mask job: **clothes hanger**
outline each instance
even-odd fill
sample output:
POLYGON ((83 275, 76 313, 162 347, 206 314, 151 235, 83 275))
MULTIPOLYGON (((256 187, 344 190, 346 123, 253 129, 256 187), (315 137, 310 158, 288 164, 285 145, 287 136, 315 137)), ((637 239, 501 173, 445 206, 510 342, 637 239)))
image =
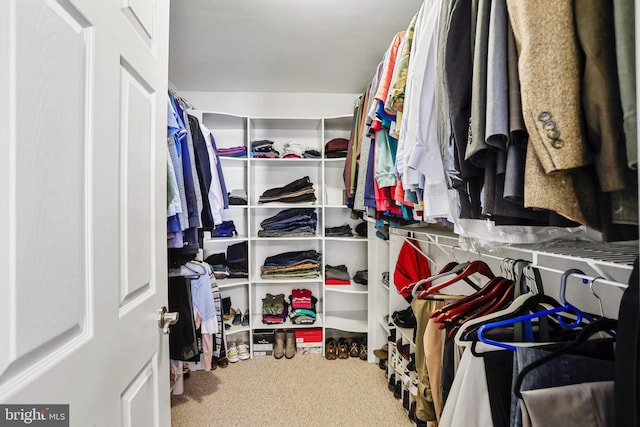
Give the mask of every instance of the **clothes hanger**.
POLYGON ((437 313, 434 311, 430 317, 436 322, 440 323, 447 322, 452 322, 454 318, 462 314, 467 313, 490 302, 497 294, 502 295, 509 284, 513 282, 501 277, 497 277, 489 280, 481 290, 473 294, 467 296, 461 299, 439 309, 437 313))
MULTIPOLYGON (((407 285, 402 289, 408 291, 411 287, 411 293, 414 298, 418 298, 418 292, 421 291, 421 287, 425 284, 430 283, 441 278, 446 277, 452 274, 457 274, 462 272, 469 264, 469 262, 459 263, 453 261, 448 263, 435 275, 420 280, 412 284, 407 285)), ((465 277, 463 280, 476 291, 482 289, 469 279, 465 277)))
POLYGON ((448 336, 452 337, 465 322, 472 319, 477 318, 496 311, 502 309, 507 306, 513 301, 514 295, 515 282, 507 279, 502 279, 500 285, 494 288, 495 292, 484 298, 478 306, 474 307, 470 307, 466 310, 457 312, 450 315, 450 316, 440 328, 444 328, 446 324, 453 325, 448 332, 448 336))
POLYGON ((572 329, 580 325, 583 318, 592 319, 576 307, 570 304, 565 298, 567 278, 573 274, 585 274, 581 270, 575 269, 571 269, 564 272, 561 278, 560 295, 561 306, 546 310, 503 320, 498 321, 482 325, 477 331, 478 339, 484 343, 510 350, 515 351, 516 347, 512 345, 494 340, 489 339, 484 336, 485 331, 499 327, 512 325, 520 322, 561 313, 563 311, 575 314, 576 319, 573 323, 566 323, 562 316, 558 315, 557 320, 562 326, 568 329, 572 329))
MULTIPOLYGON (((461 272, 455 272, 456 276, 440 284, 430 287, 419 294, 417 298, 423 299, 427 296, 441 290, 448 286, 474 274, 481 274, 490 279, 497 277, 493 273, 488 265, 484 261, 478 260, 474 260, 469 263, 461 272)), ((450 275, 453 271, 449 273, 450 275)))
POLYGON ((587 341, 590 337, 596 333, 604 331, 609 332, 616 329, 617 325, 617 321, 613 319, 601 318, 585 326, 576 338, 561 348, 537 360, 522 368, 515 380, 513 388, 514 394, 520 399, 522 399, 521 389, 522 383, 526 375, 533 370, 549 361, 566 353, 570 350, 579 346, 587 341))

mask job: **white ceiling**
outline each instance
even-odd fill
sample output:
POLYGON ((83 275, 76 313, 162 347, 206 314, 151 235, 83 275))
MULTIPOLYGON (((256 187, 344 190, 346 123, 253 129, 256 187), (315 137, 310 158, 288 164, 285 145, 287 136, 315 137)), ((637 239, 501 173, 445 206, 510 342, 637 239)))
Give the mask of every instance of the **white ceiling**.
POLYGON ((171 6, 169 79, 179 90, 190 91, 294 92, 345 93, 358 93, 364 90, 394 35, 399 31, 404 31, 423 0, 173 0, 171 6))

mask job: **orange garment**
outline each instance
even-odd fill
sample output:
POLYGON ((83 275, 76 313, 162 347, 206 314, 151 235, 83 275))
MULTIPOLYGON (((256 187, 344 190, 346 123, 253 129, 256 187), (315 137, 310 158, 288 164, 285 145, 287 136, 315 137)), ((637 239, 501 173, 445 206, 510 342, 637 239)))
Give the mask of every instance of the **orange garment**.
MULTIPOLYGON (((384 105, 389 91, 398 52, 398 49, 405 34, 405 30, 396 34, 387 52, 384 62, 383 69, 379 85, 375 97, 376 100, 381 101, 384 105)), ((387 113, 396 115, 392 111, 387 113)))

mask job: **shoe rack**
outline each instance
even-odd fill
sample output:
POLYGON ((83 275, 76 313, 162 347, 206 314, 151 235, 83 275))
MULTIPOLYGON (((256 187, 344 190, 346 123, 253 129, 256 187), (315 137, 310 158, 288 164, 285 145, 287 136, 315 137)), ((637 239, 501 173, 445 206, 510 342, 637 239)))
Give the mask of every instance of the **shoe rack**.
POLYGON ((324 237, 324 228, 350 224, 353 230, 360 221, 350 218, 351 210, 345 206, 343 172, 346 158, 325 158, 323 149, 326 142, 336 137, 349 138, 352 124, 352 116, 308 118, 271 118, 242 116, 217 112, 195 110, 190 112, 212 131, 218 148, 247 147, 247 158, 220 157, 227 190, 241 189, 246 191, 248 198, 247 206, 230 206, 223 214, 223 220, 233 220, 238 234, 232 237, 212 238, 206 231, 203 244, 204 258, 215 253, 225 252, 228 245, 247 241, 249 270, 247 279, 220 279, 218 284, 223 297, 230 297, 234 308, 243 312, 248 308, 250 321, 248 326, 234 325, 225 331, 228 343, 239 339, 247 341, 253 350, 253 330, 322 328, 324 339, 327 329, 361 334, 370 332, 369 311, 369 288, 353 282, 349 285, 324 285, 324 265, 346 265, 352 278, 356 271, 368 269, 368 252, 367 237, 324 237), (262 298, 268 293, 275 295, 281 293, 288 297, 295 288, 308 288, 319 301, 316 306, 318 313, 315 323, 310 325, 295 325, 288 319, 284 324, 270 325, 262 323, 262 298), (285 252, 312 249, 322 253, 322 273, 320 277, 309 279, 283 280, 260 278, 260 268, 266 257, 285 252), (318 217, 316 235, 309 237, 259 237, 260 223, 284 209, 297 207, 313 207, 318 217), (290 204, 276 203, 258 204, 259 197, 266 190, 282 186, 308 175, 314 185, 316 202, 290 204), (272 159, 268 158, 251 158, 251 141, 268 139, 281 146, 286 142, 295 141, 306 147, 313 148, 322 154, 319 159, 303 158, 272 159))

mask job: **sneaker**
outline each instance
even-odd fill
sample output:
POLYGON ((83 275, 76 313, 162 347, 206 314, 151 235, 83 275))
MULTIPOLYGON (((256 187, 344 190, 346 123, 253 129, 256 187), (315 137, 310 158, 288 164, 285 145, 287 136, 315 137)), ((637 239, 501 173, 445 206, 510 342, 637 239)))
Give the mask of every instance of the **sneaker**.
POLYGON ((238 352, 238 350, 235 343, 232 343, 227 349, 227 357, 229 361, 229 362, 234 363, 239 361, 240 360, 238 352))
POLYGON ((248 345, 244 342, 239 340, 236 343, 236 345, 238 356, 240 360, 247 360, 250 358, 250 354, 248 345))

